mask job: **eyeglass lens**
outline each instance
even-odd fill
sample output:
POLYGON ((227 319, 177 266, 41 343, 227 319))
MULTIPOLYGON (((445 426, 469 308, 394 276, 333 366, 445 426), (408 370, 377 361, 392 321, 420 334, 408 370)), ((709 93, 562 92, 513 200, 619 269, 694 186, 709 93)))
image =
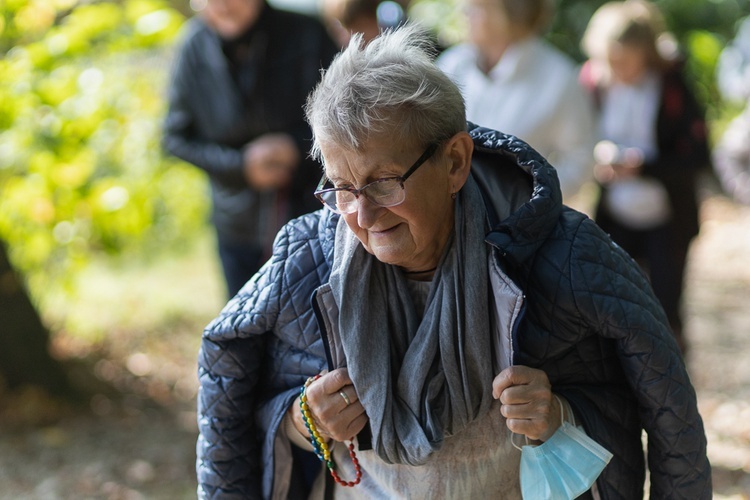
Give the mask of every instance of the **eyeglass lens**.
MULTIPOLYGON (((362 188, 359 193, 367 198, 371 202, 379 206, 388 207, 396 205, 404 201, 405 197, 405 191, 400 179, 383 179, 385 180, 376 181, 362 188)), ((347 214, 356 211, 358 207, 357 196, 352 192, 345 190, 335 190, 320 193, 322 200, 328 206, 336 211, 347 214)))

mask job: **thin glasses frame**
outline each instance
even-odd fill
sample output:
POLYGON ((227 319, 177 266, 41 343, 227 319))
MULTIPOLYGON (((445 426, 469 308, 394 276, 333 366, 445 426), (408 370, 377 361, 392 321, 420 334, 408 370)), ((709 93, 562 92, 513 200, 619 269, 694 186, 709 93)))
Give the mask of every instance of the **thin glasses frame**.
POLYGON ((342 211, 335 207, 325 201, 324 196, 329 193, 334 193, 344 191, 351 193, 358 200, 360 195, 364 195, 368 200, 376 205, 383 207, 390 207, 399 205, 405 200, 405 196, 398 202, 391 204, 382 204, 368 197, 366 193, 367 189, 376 184, 385 182, 398 181, 402 192, 405 188, 404 183, 415 171, 432 157, 438 148, 439 143, 432 143, 402 176, 395 176, 379 179, 367 184, 360 189, 352 188, 336 188, 322 189, 329 180, 324 173, 314 193, 317 199, 325 206, 334 212, 340 214, 348 214, 356 211, 356 203, 354 209, 349 211, 342 211))

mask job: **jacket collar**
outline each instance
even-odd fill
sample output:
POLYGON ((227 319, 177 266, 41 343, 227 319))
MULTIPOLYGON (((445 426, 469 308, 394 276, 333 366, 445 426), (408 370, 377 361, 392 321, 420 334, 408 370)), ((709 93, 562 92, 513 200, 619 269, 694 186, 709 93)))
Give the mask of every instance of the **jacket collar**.
POLYGON ((562 210, 562 196, 556 172, 542 156, 527 144, 514 136, 469 123, 468 131, 474 141, 475 151, 472 161, 472 172, 480 181, 488 210, 491 230, 485 240, 499 249, 503 256, 517 266, 532 257, 550 234, 557 223, 562 210))

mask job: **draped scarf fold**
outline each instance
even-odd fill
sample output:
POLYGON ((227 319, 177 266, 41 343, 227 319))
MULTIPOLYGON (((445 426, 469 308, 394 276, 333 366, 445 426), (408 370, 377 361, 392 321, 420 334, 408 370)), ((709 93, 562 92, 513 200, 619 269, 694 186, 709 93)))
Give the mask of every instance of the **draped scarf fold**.
POLYGON ((454 231, 436 271, 421 322, 414 307, 403 272, 396 266, 382 263, 366 251, 341 217, 338 223, 330 285, 339 310, 339 332, 350 376, 369 418, 375 451, 386 463, 424 465, 432 452, 440 448, 445 437, 458 433, 474 420, 484 415, 490 409, 493 372, 488 280, 487 249, 485 242, 486 210, 477 186, 471 175, 456 199, 454 215, 454 231))

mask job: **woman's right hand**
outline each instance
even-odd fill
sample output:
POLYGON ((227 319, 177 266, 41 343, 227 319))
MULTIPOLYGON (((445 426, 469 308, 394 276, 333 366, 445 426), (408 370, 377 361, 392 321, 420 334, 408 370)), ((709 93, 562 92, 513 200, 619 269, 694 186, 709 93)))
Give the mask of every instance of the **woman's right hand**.
MULTIPOLYGON (((353 385, 346 368, 341 368, 333 371, 321 374, 321 377, 309 384, 305 391, 308 407, 319 433, 340 442, 350 439, 358 434, 364 427, 367 422, 368 418, 353 385)), ((309 439, 309 432, 304 423, 299 407, 299 396, 291 409, 295 428, 304 436, 309 439)))

